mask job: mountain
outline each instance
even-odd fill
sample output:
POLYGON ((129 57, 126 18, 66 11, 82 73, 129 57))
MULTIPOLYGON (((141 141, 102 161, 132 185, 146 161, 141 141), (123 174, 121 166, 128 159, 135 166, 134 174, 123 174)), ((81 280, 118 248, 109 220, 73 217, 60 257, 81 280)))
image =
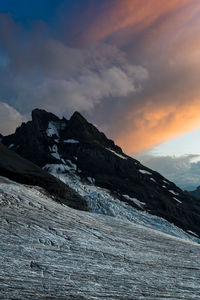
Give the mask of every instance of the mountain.
MULTIPOLYGON (((32 121, 23 124, 18 128, 14 134, 2 138, 2 143, 23 157, 31 161, 69 184, 73 189, 78 191, 88 203, 91 209, 97 212, 100 206, 101 213, 108 214, 105 208, 102 208, 102 201, 108 201, 112 198, 119 200, 120 205, 124 204, 135 209, 161 217, 188 232, 192 234, 200 236, 200 206, 199 201, 186 192, 184 192, 173 183, 168 180, 158 173, 144 166, 139 162, 123 153, 122 149, 109 139, 94 126, 87 121, 80 113, 75 112, 69 121, 64 118, 60 119, 56 116, 43 110, 35 109, 32 113, 32 121), (97 202, 94 209, 94 202, 98 198, 100 199, 104 190, 108 191, 105 197, 97 202)), ((108 212, 111 213, 111 203, 108 212)))
POLYGON ((200 186, 199 186, 194 190, 189 192, 190 194, 198 199, 199 199, 200 202, 200 186))
MULTIPOLYGON (((14 152, 9 150, 4 145, 0 144, 0 175, 8 178, 17 182, 29 185, 42 187, 43 188, 54 197, 55 200, 77 209, 86 210, 88 209, 87 203, 75 192, 69 187, 65 184, 47 172, 31 162, 21 157, 14 152)), ((3 181, 0 177, 0 182, 3 181)))
MULTIPOLYGON (((174 237, 146 227, 142 225, 143 220, 142 216, 139 224, 111 217, 73 209, 56 202, 33 187, 25 186, 12 181, 8 184, 0 183, 0 268, 0 299, 25 300, 29 299, 36 300, 54 299, 61 300, 89 300, 108 299, 112 300, 165 299, 199 299, 200 245, 183 236, 179 236, 178 228, 176 228, 178 237, 174 237)), ((164 227, 170 229, 172 225, 166 222, 164 227)))

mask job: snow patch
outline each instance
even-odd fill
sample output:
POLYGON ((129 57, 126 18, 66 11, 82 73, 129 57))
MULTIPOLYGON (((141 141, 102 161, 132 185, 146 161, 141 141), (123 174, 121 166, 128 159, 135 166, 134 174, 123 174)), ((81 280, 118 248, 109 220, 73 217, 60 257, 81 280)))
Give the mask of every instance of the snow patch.
POLYGON ((48 172, 53 174, 58 173, 63 173, 69 170, 69 167, 67 165, 61 164, 47 164, 42 168, 48 172))
POLYGON ((51 146, 53 147, 49 146, 49 150, 50 150, 52 156, 59 160, 61 159, 61 158, 58 152, 58 148, 57 145, 55 145, 51 146))
POLYGON ((124 156, 119 154, 113 150, 109 148, 106 148, 107 150, 113 153, 117 156, 123 159, 126 159, 127 161, 127 157, 124 156))
POLYGON ((187 230, 187 232, 197 237, 199 237, 197 234, 190 230, 187 230))
POLYGON ((72 169, 76 170, 77 169, 77 165, 71 162, 71 160, 67 160, 67 161, 70 165, 72 169))
POLYGON ((147 204, 143 202, 142 202, 136 198, 133 198, 127 195, 124 195, 122 196, 128 200, 132 201, 133 202, 139 207, 143 209, 143 206, 147 204))
POLYGON ((152 175, 152 173, 150 173, 150 172, 145 170, 139 169, 139 172, 143 174, 152 175))
POLYGON ((157 183, 155 179, 154 178, 150 178, 150 180, 156 183, 157 183))
POLYGON ((95 184, 95 179, 91 177, 87 177, 87 179, 91 184, 95 184))
POLYGON ((165 180, 163 180, 164 183, 169 184, 171 184, 165 180))
POLYGON ((55 135, 55 136, 59 137, 59 135, 55 122, 50 121, 48 124, 48 129, 47 127, 46 133, 48 137, 51 137, 55 135))
POLYGON ((183 203, 181 201, 174 197, 172 198, 179 203, 183 203))
POLYGON ((14 144, 10 144, 8 147, 8 149, 10 149, 14 147, 14 144))
POLYGON ((77 140, 71 139, 66 140, 62 141, 65 143, 73 143, 71 144, 79 143, 79 141, 77 140))
POLYGON ((179 195, 180 194, 172 190, 169 190, 169 192, 175 195, 179 195))

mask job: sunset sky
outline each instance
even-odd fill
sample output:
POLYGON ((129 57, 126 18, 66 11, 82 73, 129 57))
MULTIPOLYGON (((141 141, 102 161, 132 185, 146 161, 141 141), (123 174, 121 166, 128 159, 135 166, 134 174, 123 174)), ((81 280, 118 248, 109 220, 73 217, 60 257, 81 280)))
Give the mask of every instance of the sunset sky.
POLYGON ((194 187, 200 184, 200 123, 200 0, 46 0, 0 0, 0 133, 5 134, 11 133, 22 121, 30 119, 30 111, 36 107, 45 109, 59 115, 69 117, 76 110, 80 111, 88 120, 94 123, 129 154, 137 157, 151 167, 160 171, 171 180, 175 180, 182 187, 194 187))

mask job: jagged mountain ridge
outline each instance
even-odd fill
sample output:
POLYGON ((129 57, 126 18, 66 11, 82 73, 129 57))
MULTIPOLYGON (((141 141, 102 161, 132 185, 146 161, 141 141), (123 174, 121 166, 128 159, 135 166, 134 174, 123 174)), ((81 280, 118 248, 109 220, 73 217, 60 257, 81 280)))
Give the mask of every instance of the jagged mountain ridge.
POLYGON ((116 197, 134 207, 162 217, 178 226, 186 231, 192 231, 200 236, 200 206, 198 201, 158 173, 142 165, 136 160, 124 154, 120 147, 116 146, 112 140, 110 140, 94 126, 88 122, 82 115, 77 112, 74 113, 70 120, 60 119, 56 116, 43 110, 36 109, 32 113, 32 121, 23 124, 18 128, 14 134, 3 138, 2 143, 19 154, 23 157, 30 160, 41 167, 53 166, 56 165, 61 171, 70 173, 72 167, 82 180, 89 180, 97 186, 108 189, 116 197), (136 201, 139 201, 143 205, 138 205, 136 201))

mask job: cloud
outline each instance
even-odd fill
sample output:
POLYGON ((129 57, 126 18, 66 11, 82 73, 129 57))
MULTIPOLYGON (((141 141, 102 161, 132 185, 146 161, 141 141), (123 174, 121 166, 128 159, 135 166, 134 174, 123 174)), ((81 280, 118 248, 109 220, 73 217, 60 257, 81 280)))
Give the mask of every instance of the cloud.
POLYGON ((166 5, 158 4, 155 0, 148 1, 148 5, 144 5, 145 1, 129 0, 112 2, 109 10, 104 14, 107 21, 103 22, 107 31, 102 31, 102 35, 98 35, 99 29, 100 16, 92 30, 95 36, 100 39, 105 38, 126 50, 127 56, 130 62, 134 61, 148 69, 149 75, 148 79, 144 84, 141 93, 130 97, 126 102, 118 107, 119 111, 115 111, 113 118, 118 118, 118 126, 111 122, 107 127, 109 135, 113 137, 123 148, 127 153, 132 154, 149 149, 165 141, 200 127, 199 115, 200 113, 200 88, 198 80, 200 76, 200 63, 199 59, 200 51, 200 21, 199 17, 200 7, 200 2, 195 0, 189 1, 168 1, 166 5))
POLYGON ((143 105, 130 103, 125 109, 123 114, 126 119, 125 124, 123 118, 119 121, 118 128, 115 138, 119 145, 123 145, 124 150, 130 153, 138 153, 142 151, 150 149, 154 146, 172 138, 177 137, 183 133, 188 132, 196 128, 200 127, 199 115, 200 109, 200 98, 196 98, 191 92, 189 94, 187 93, 180 98, 175 99, 174 103, 169 102, 171 99, 163 96, 162 102, 156 99, 156 92, 154 96, 155 98, 151 100, 151 97, 147 102, 142 99, 143 105))
POLYGON ((200 185, 200 155, 187 155, 178 157, 164 156, 155 156, 148 154, 141 154, 135 157, 150 168, 155 170, 159 172, 171 181, 176 183, 180 188, 187 190, 192 190, 196 189, 196 187, 200 185))
POLYGON ((26 113, 36 107, 44 108, 60 115, 66 114, 70 114, 75 110, 86 111, 90 111, 102 101, 108 101, 115 98, 126 97, 139 91, 142 83, 148 76, 147 70, 141 66, 136 66, 127 61, 125 53, 115 46, 104 43, 99 43, 82 48, 72 48, 68 46, 63 42, 47 37, 43 40, 38 32, 35 37, 34 31, 28 35, 7 16, 2 16, 1 19, 5 29, 1 28, 0 33, 0 39, 7 61, 7 65, 4 64, 0 69, 0 76, 2 83, 0 92, 5 96, 10 93, 9 102, 16 108, 26 113), (5 80, 5 70, 7 75, 5 80), (6 83, 9 79, 9 85, 6 83))
MULTIPOLYGON (((199 7, 198 0, 169 0, 163 5, 162 1, 154 0, 149 0, 148 2, 145 0, 111 0, 109 1, 102 1, 101 6, 95 6, 98 10, 97 12, 93 6, 93 11, 87 12, 86 16, 88 16, 88 13, 95 15, 91 22, 86 25, 86 29, 83 33, 82 39, 87 41, 104 39, 116 33, 123 31, 123 35, 125 33, 124 30, 131 29, 131 34, 136 33, 144 31, 147 28, 151 28, 153 25, 158 23, 163 18, 170 15, 175 15, 179 11, 185 8, 186 9, 190 8, 192 3, 195 6, 196 12, 199 7)), ((130 40, 130 33, 129 38, 130 40)))
POLYGON ((200 7, 200 0, 170 0, 164 5, 156 0, 120 0, 103 1, 86 1, 96 3, 85 13, 81 8, 81 26, 77 26, 77 21, 73 21, 69 27, 63 26, 66 31, 76 28, 76 46, 72 46, 74 40, 68 40, 70 35, 66 34, 67 38, 63 36, 59 40, 50 32, 44 30, 45 24, 37 25, 35 30, 26 31, 7 16, 0 16, 0 40, 3 51, 0 58, 0 76, 1 84, 0 91, 2 99, 19 111, 24 114, 36 107, 44 108, 60 115, 69 116, 75 109, 83 112, 90 121, 95 123, 119 144, 130 154, 137 153, 155 146, 167 140, 194 129, 200 127, 199 115, 200 111, 200 88, 199 84, 200 72, 200 21, 199 17, 200 7))
POLYGON ((0 127, 0 132, 2 135, 6 135, 14 132, 17 126, 18 127, 23 121, 27 120, 21 114, 12 107, 7 104, 3 102, 0 102, 0 118, 1 122, 0 127))

